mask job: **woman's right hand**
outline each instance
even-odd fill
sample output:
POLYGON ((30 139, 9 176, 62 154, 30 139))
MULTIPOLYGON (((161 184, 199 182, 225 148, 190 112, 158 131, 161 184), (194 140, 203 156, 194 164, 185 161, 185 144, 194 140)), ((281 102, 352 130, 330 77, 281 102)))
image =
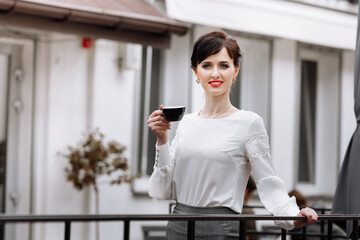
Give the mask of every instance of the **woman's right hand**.
POLYGON ((167 132, 170 128, 170 122, 165 119, 162 115, 163 115, 162 109, 163 105, 161 105, 159 109, 160 110, 155 110, 149 117, 147 122, 148 126, 154 133, 157 137, 157 145, 159 146, 164 144, 167 143, 168 139, 168 134, 167 132))
POLYGON ((318 214, 311 208, 307 207, 302 209, 301 210, 298 215, 299 216, 305 216, 308 218, 305 220, 295 220, 294 222, 294 226, 297 227, 303 227, 309 224, 316 222, 318 218, 318 214))

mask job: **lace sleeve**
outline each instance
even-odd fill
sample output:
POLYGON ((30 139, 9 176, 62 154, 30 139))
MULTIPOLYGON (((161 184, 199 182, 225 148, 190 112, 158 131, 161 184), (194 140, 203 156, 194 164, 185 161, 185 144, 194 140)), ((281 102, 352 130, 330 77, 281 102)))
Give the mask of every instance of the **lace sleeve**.
POLYGON ((266 177, 271 176, 275 176, 276 173, 271 160, 270 149, 268 138, 268 136, 263 134, 258 134, 250 137, 245 146, 246 153, 251 165, 252 171, 255 179, 259 180, 266 177))
MULTIPOLYGON (((278 177, 274 168, 271 160, 269 140, 262 122, 259 121, 255 124, 261 124, 260 126, 256 126, 256 129, 260 130, 251 135, 246 143, 245 148, 247 157, 251 165, 252 173, 257 185, 257 190, 260 199, 265 208, 271 213, 276 216, 295 216, 299 213, 299 209, 294 198, 290 198, 287 193, 287 189, 283 180, 278 177)), ((277 225, 285 229, 290 230, 294 228, 293 221, 282 220, 280 221, 274 221, 277 225)))
POLYGON ((269 143, 268 136, 263 134, 264 135, 258 135, 252 136, 246 144, 246 146, 247 154, 249 159, 260 157, 270 157, 270 148, 269 143))

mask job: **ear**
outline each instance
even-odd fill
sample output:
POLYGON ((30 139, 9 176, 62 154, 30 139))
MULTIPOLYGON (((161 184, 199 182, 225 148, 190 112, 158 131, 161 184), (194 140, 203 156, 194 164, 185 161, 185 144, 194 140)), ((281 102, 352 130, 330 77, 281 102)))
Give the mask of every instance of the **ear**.
POLYGON ((235 80, 239 72, 240 66, 236 66, 235 69, 234 77, 233 77, 235 80))
POLYGON ((198 77, 198 76, 196 68, 192 68, 196 77, 197 79, 198 77))

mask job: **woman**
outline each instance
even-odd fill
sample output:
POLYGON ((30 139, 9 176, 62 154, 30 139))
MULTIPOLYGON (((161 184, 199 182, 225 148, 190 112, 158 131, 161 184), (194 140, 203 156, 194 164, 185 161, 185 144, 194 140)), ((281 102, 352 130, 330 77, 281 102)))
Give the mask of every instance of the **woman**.
MULTIPOLYGON (((269 148, 268 137, 262 120, 256 113, 237 109, 231 103, 229 97, 231 87, 234 82, 239 71, 240 49, 235 40, 219 31, 209 33, 199 38, 194 46, 191 61, 192 68, 197 78, 196 82, 203 87, 205 95, 205 105, 201 110, 186 115, 178 126, 175 138, 170 146, 168 142, 168 132, 171 124, 163 118, 161 108, 150 115, 147 124, 157 137, 156 152, 154 171, 149 181, 149 195, 161 199, 173 199, 177 201, 174 213, 191 214, 227 214, 241 213, 246 185, 251 172, 256 182, 260 199, 267 210, 277 216, 307 216, 307 221, 275 221, 279 226, 288 230, 314 222, 317 218, 316 212, 309 208, 300 211, 294 198, 289 198, 284 182, 276 176, 271 160, 269 148)), ((196 238, 211 239, 229 239, 238 236, 238 223, 234 221, 207 222, 196 222, 195 232, 196 238)), ((167 230, 168 239, 186 239, 186 223, 170 221, 167 230)))

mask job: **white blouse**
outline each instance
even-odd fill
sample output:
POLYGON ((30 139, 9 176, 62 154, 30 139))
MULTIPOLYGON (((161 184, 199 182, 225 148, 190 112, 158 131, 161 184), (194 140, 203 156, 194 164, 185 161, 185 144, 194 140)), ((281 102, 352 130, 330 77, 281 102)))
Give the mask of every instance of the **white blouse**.
MULTIPOLYGON (((149 196, 161 199, 174 199, 181 203, 192 206, 206 207, 213 206, 221 206, 228 207, 240 214, 242 210, 245 190, 250 173, 252 172, 260 199, 265 208, 275 216, 297 216, 299 210, 294 197, 289 198, 284 182, 277 176, 271 161, 268 137, 261 117, 250 111, 240 110, 228 117, 217 119, 207 119, 199 117, 197 112, 185 116, 178 126, 176 135, 171 145, 167 144, 156 146, 156 153, 154 169, 149 181, 149 196)), ((281 220, 274 223, 285 229, 290 230, 294 228, 293 221, 281 220)))

